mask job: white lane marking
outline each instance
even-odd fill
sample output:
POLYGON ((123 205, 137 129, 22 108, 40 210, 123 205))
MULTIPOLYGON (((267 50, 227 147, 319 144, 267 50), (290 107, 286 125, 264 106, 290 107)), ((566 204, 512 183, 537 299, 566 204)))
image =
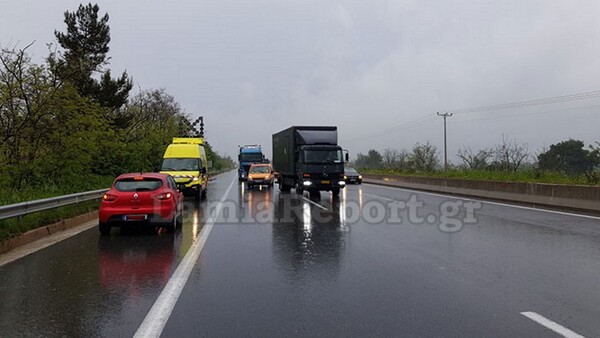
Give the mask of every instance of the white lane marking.
POLYGON ((549 213, 562 215, 569 216, 585 218, 589 219, 600 220, 600 217, 588 215, 572 213, 546 209, 529 207, 511 204, 502 203, 498 202, 494 202, 481 199, 476 199, 456 196, 449 194, 441 194, 433 193, 410 189, 398 187, 393 187, 370 183, 366 183, 364 184, 395 190, 400 190, 412 192, 422 194, 436 196, 438 197, 451 198, 469 201, 474 201, 492 205, 502 206, 515 208, 549 213))
POLYGON ((312 200, 305 198, 307 197, 302 197, 303 200, 316 206, 322 209, 323 210, 328 210, 327 208, 315 202, 311 201, 312 200))
POLYGON ((551 320, 535 312, 527 311, 525 312, 521 312, 522 315, 543 326, 565 337, 570 338, 585 338, 585 337, 551 320))
POLYGON ((234 178, 209 219, 205 224, 198 238, 192 245, 189 250, 164 288, 133 337, 160 337, 165 326, 176 304, 198 258, 204 246, 216 220, 223 208, 223 204, 235 182, 234 178))
POLYGON ((369 196, 377 198, 384 200, 396 202, 399 202, 399 200, 393 199, 388 198, 376 195, 365 193, 362 194, 368 196, 369 196))

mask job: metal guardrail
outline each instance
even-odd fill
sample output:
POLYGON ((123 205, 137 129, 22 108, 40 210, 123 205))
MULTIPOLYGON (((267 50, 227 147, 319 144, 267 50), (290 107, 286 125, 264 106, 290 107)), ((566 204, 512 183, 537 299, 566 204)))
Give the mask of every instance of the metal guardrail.
POLYGON ((4 206, 0 206, 0 220, 17 217, 21 217, 33 213, 70 205, 101 198, 108 189, 100 189, 100 190, 78 193, 56 197, 24 202, 4 206))

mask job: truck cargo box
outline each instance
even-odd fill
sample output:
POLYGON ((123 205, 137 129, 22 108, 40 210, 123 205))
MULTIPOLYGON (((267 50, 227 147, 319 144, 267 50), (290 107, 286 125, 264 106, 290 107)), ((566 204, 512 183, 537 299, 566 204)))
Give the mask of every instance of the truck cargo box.
POLYGON ((275 171, 281 174, 288 175, 293 175, 295 171, 295 151, 299 145, 337 145, 337 126, 293 126, 273 135, 273 166, 275 171))

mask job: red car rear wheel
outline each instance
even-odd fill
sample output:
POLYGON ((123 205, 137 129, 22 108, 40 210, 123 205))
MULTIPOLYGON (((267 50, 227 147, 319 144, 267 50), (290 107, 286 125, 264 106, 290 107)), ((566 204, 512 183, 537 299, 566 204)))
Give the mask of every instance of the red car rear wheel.
POLYGON ((110 235, 111 227, 109 224, 101 223, 99 223, 99 231, 101 235, 106 236, 110 235))

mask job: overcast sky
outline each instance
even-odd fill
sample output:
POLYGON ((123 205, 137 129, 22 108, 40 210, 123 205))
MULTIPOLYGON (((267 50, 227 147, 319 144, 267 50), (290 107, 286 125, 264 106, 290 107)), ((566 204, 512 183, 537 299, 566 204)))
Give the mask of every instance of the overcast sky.
MULTIPOLYGON (((238 144, 259 143, 271 153, 271 134, 292 125, 338 125, 341 145, 349 149, 352 157, 371 148, 410 148, 417 142, 431 142, 443 150, 442 118, 434 116, 436 112, 457 112, 448 121, 448 146, 451 157, 462 146, 478 149, 500 143, 503 136, 529 145, 532 152, 569 138, 583 139, 588 144, 600 140, 600 98, 514 109, 459 113, 466 108, 552 97, 600 90, 600 1, 528 1, 524 0, 486 1, 366 1, 200 0, 170 1, 129 0, 99 2, 101 11, 109 13, 112 40, 110 44, 111 68, 115 74, 126 69, 139 89, 165 88, 191 116, 205 116, 207 138, 219 152, 234 156, 238 144)), ((46 43, 54 42, 54 29, 64 31, 63 12, 76 10, 79 1, 0 0, 0 46, 23 46, 33 41, 32 55, 37 61, 47 54, 46 43)))

